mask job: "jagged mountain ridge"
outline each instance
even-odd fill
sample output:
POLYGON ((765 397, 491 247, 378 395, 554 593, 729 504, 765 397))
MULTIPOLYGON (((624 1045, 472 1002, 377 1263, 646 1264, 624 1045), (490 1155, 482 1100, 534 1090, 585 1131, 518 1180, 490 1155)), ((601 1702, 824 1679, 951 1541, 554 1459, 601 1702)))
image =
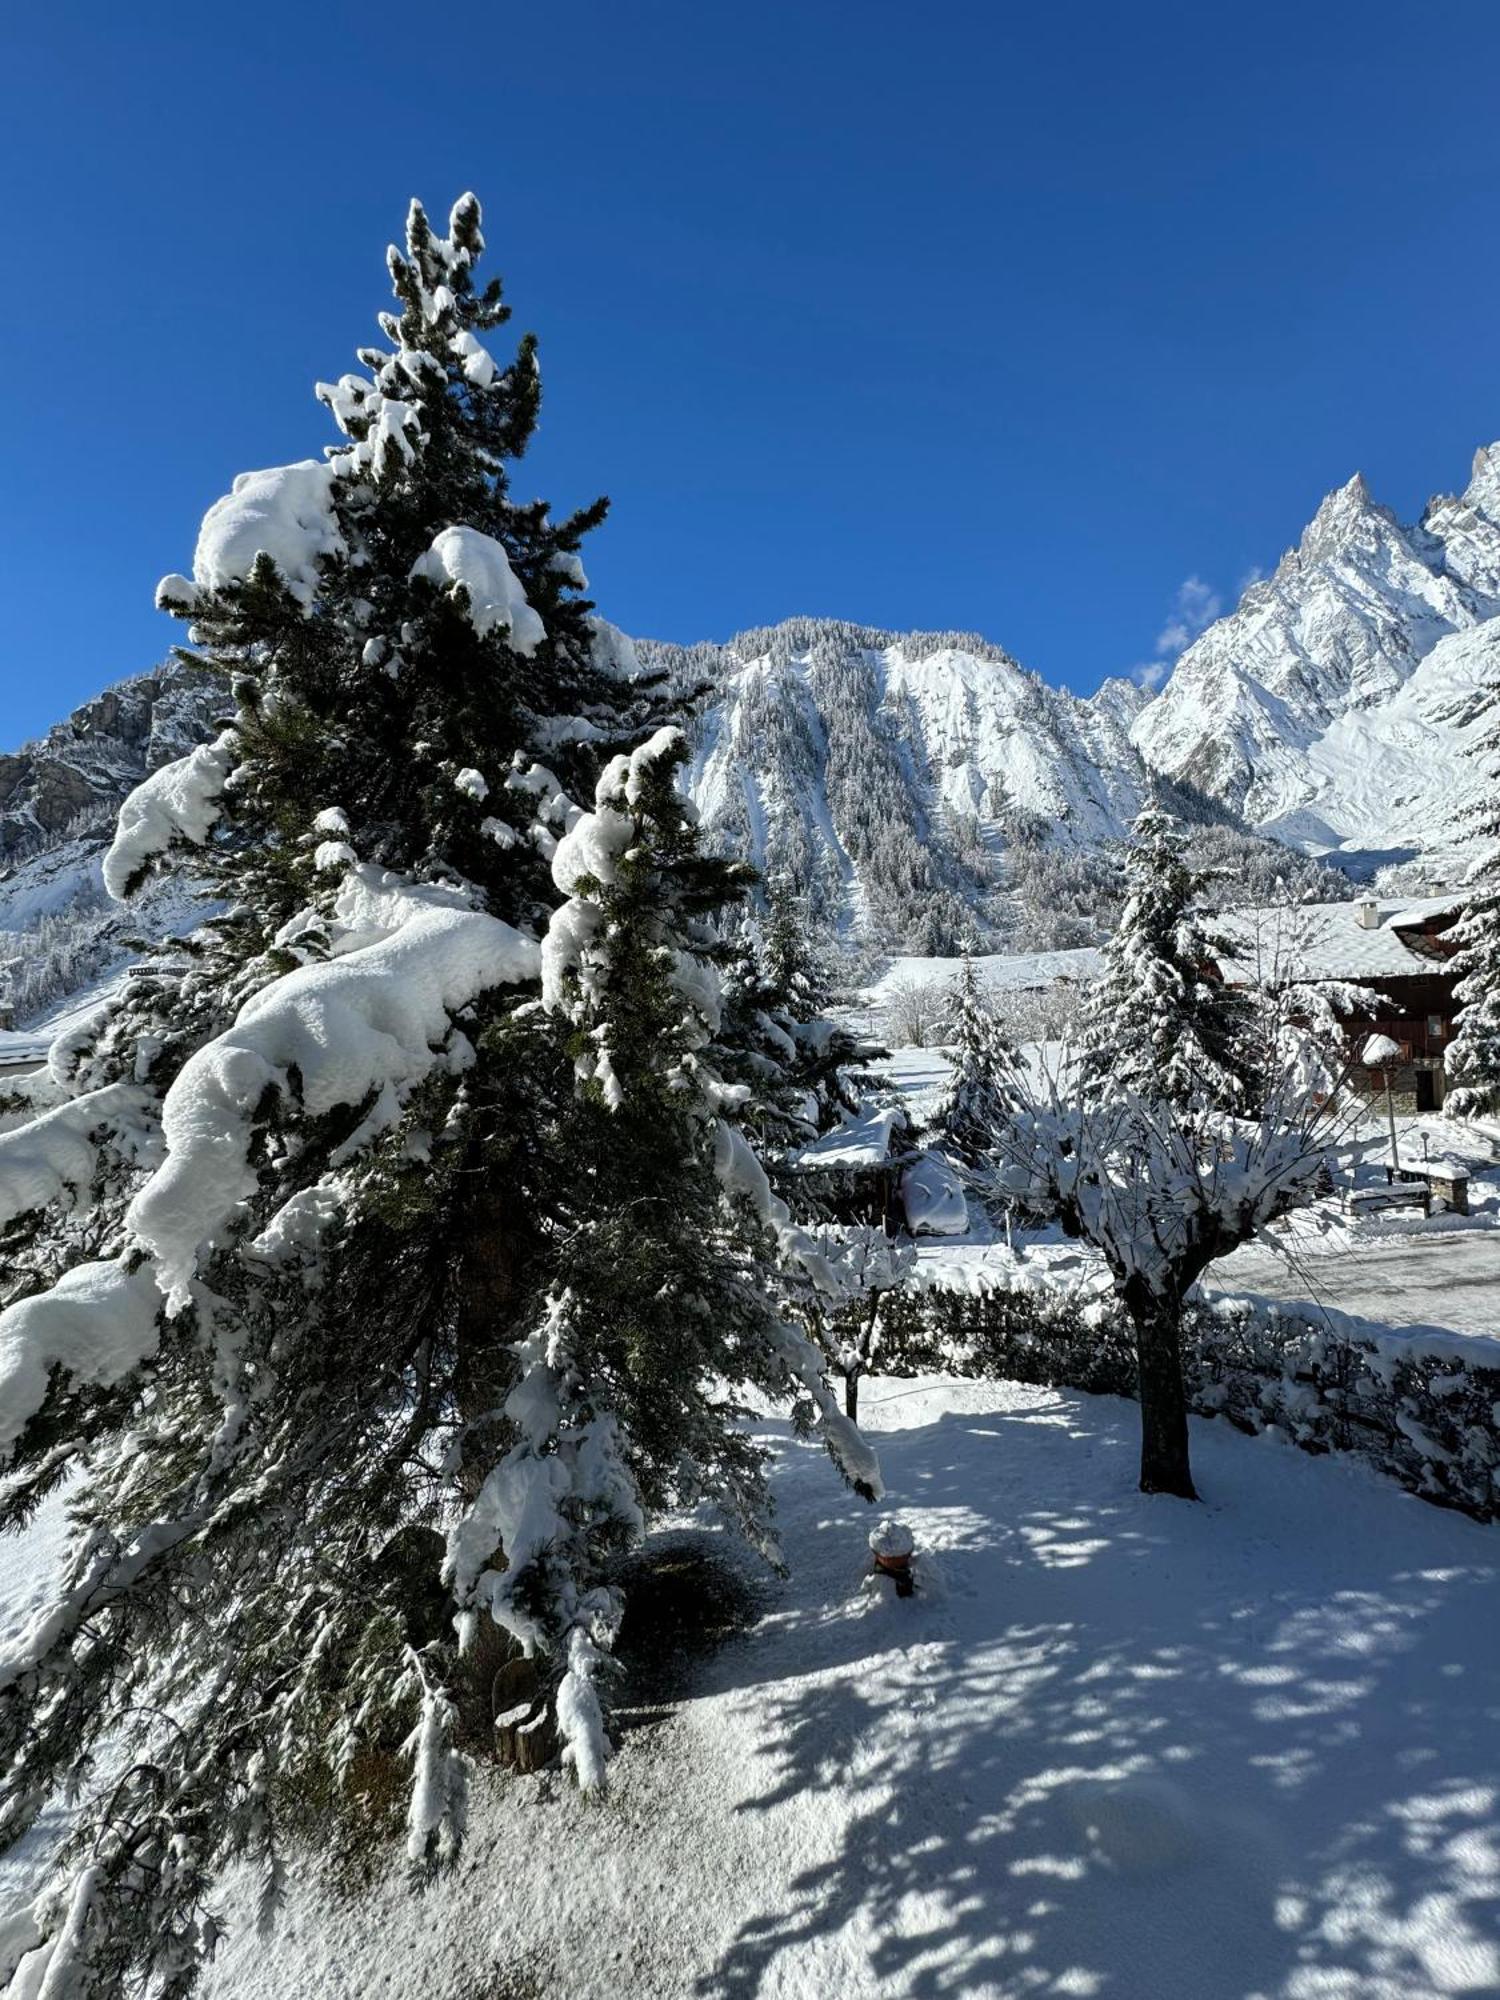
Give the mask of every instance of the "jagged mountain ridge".
MULTIPOLYGON (((1156 698, 1117 678, 1086 699, 1051 687, 998 646, 968 633, 898 634, 834 620, 800 618, 697 647, 637 642, 644 663, 714 690, 694 725, 693 790, 717 839, 793 882, 821 923, 880 948, 942 953, 976 930, 992 944, 1063 945, 1091 941, 1109 893, 1100 854, 1123 833, 1153 780, 1242 874, 1271 871, 1243 836, 1250 827, 1309 854, 1334 849, 1349 865, 1419 851, 1457 860, 1479 776, 1463 753, 1482 695, 1500 673, 1500 444, 1480 450, 1466 492, 1432 500, 1416 527, 1404 527, 1357 476, 1329 496, 1275 571, 1189 647, 1156 698)), ((223 691, 174 661, 101 694, 33 744, 0 759, 0 996, 23 1013, 98 972, 135 926, 104 898, 97 867, 117 803, 144 774, 201 739, 224 704, 223 691)))
POLYGON ((128 956, 135 933, 171 928, 183 899, 171 882, 154 887, 128 913, 112 902, 103 889, 100 864, 122 798, 148 773, 200 743, 228 705, 223 687, 174 660, 103 692, 32 743, 0 758, 0 1004, 24 1019, 128 956))
POLYGON ((955 933, 996 920, 995 896, 1008 852, 1043 842, 1086 852, 1118 838, 1141 804, 1150 777, 1128 738, 1137 692, 1115 683, 1092 702, 1049 687, 998 647, 969 633, 897 634, 834 620, 795 619, 740 635, 726 644, 686 647, 637 642, 642 661, 686 684, 707 680, 716 692, 695 723, 691 788, 714 836, 770 874, 794 881, 820 922, 910 949, 949 948, 955 933))
POLYGON ((1465 493, 1432 499, 1416 526, 1405 526, 1373 497, 1359 474, 1327 497, 1272 576, 1249 587, 1234 611, 1211 626, 1182 654, 1162 691, 1132 723, 1132 741, 1154 770, 1188 781, 1278 839, 1311 851, 1340 850, 1352 860, 1424 853, 1457 858, 1466 838, 1464 815, 1482 783, 1465 751, 1480 695, 1500 669, 1500 444, 1480 449, 1465 493))

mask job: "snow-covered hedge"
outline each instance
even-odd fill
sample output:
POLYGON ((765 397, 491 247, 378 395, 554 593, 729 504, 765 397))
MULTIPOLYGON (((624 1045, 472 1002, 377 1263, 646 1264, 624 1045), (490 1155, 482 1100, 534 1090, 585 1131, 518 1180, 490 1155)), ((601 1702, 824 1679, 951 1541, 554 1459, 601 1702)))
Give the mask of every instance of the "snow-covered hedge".
MULTIPOLYGON (((1393 1329, 1350 1315, 1248 1297, 1208 1301, 1189 1311, 1185 1362, 1192 1408, 1201 1415, 1220 1415, 1249 1432, 1275 1428, 1306 1451, 1352 1451, 1421 1496, 1487 1520, 1500 1519, 1500 1344, 1433 1327, 1393 1329)), ((1128 1322, 1114 1303, 1054 1290, 904 1291, 882 1301, 880 1343, 872 1367, 886 1375, 936 1370, 1134 1396, 1135 1364, 1128 1322)))
POLYGON ((1500 1342, 1430 1327, 1391 1328, 1331 1309, 1297 1308, 1250 1297, 1213 1300, 1194 1309, 1189 1367, 1193 1406, 1203 1414, 1222 1414, 1249 1431, 1275 1426, 1304 1449, 1354 1451, 1420 1495, 1487 1520, 1500 1518, 1500 1342))

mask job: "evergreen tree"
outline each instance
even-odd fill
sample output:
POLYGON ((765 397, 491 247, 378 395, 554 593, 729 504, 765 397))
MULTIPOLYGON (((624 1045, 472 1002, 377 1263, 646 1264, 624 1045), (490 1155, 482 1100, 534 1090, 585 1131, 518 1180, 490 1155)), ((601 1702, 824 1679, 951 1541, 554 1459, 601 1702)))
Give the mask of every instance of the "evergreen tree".
MULTIPOLYGON (((1449 1086, 1444 1108, 1458 1117, 1500 1117, 1500 810, 1492 802, 1478 813, 1476 831, 1488 846, 1488 878, 1478 880, 1456 934, 1461 948, 1454 967, 1458 977, 1455 993, 1459 1006, 1455 1034, 1444 1061, 1449 1086)), ((1476 760, 1494 788, 1500 789, 1500 685, 1499 681, 1487 690, 1481 709, 1490 726, 1473 748, 1476 760)))
POLYGON ((1168 812, 1153 800, 1137 816, 1126 861, 1126 899, 1120 923, 1105 946, 1105 972, 1090 996, 1083 1023, 1080 1083, 1085 1096, 1096 1099, 1121 1089, 1183 1109, 1203 1102, 1228 1110, 1246 1107, 1255 1094, 1247 1038, 1250 1009, 1217 978, 1212 961, 1222 948, 1210 933, 1200 902, 1209 879, 1187 863, 1183 830, 1168 812))
POLYGON ((806 907, 793 895, 783 877, 771 884, 759 936, 747 928, 722 949, 724 1014, 723 1057, 727 1075, 750 1090, 743 1117, 762 1143, 781 1192, 788 1193, 788 1182, 776 1173, 777 1164, 857 1107, 860 1067, 877 1052, 829 1016, 833 989, 827 963, 812 934, 806 907))
POLYGON ((554 883, 570 898, 553 916, 543 950, 543 1003, 563 1027, 581 1092, 560 1125, 561 1148, 573 1165, 573 1191, 554 1222, 564 1246, 557 1282, 521 1352, 521 1377, 505 1408, 517 1434, 453 1536, 456 1594, 465 1615, 482 1606, 524 1644, 568 1664, 556 1707, 569 1756, 586 1786, 601 1784, 606 1742, 598 1687, 622 1605, 608 1568, 653 1510, 712 1502, 769 1547, 763 1455, 744 1430, 743 1390, 812 1401, 836 1461, 859 1490, 874 1494, 877 1476, 867 1450, 833 1404, 815 1351, 790 1330, 774 1306, 780 1286, 835 1288, 820 1245, 793 1229, 734 1124, 742 1093, 723 1081, 714 921, 753 873, 701 851, 694 809, 673 783, 689 752, 681 732, 667 727, 605 768, 592 811, 574 823, 553 858, 554 883), (504 1568, 482 1567, 500 1550, 504 1568))
POLYGON ((932 1120, 932 1132, 944 1149, 962 1165, 974 1167, 993 1151, 999 1134, 1018 1101, 1018 1054, 982 989, 971 950, 966 945, 959 969, 950 986, 944 1039, 951 1073, 932 1120))
MULTIPOLYGON (((463 1745, 492 1748, 490 1682, 508 1646, 543 1653, 580 1777, 597 1779, 596 1676, 613 1620, 602 1568, 661 1490, 756 1493, 732 1402, 699 1395, 690 1368, 799 1389, 867 1491, 877 1476, 804 1346, 749 1305, 755 1261, 773 1247, 816 1284, 819 1272, 741 1134, 660 1082, 700 1060, 676 1020, 686 963, 642 942, 645 888, 618 888, 627 972, 598 992, 578 960, 579 1017, 535 1005, 556 860, 602 768, 660 718, 625 641, 591 613, 577 551, 604 503, 554 524, 544 503, 511 500, 508 473, 536 422, 540 383, 529 337, 502 368, 482 342, 508 317, 497 281, 476 289, 480 210, 465 196, 441 238, 416 204, 390 267, 397 303, 356 374, 319 389, 345 437, 326 459, 243 476, 204 520, 194 570, 160 588, 233 705, 216 739, 151 777, 125 802, 105 878, 122 895, 184 847, 223 913, 154 956, 110 1007, 54 1050, 33 1120, 0 1136, 0 1247, 9 1276, 0 1327, 0 1525, 16 1528, 67 1479, 74 1534, 53 1607, 0 1661, 0 1843, 18 1838, 59 1790, 79 1800, 42 1925, 49 1987, 85 1995, 187 1994, 217 1932, 207 1896, 227 1860, 251 1856, 276 1907, 289 1819, 372 1758, 413 1758, 408 1852, 422 1866, 451 1857, 463 1833, 463 1745), (654 1248, 664 1184, 706 1231, 716 1187, 760 1232, 720 1273, 699 1253, 700 1346, 669 1313, 664 1338, 688 1378, 668 1381, 646 1335, 646 1278, 678 1256, 681 1232, 654 1248), (634 1182, 597 1132, 613 1080, 648 1107, 634 1182), (630 1187, 641 1220, 618 1295, 605 1288, 606 1203, 630 1187), (527 1539, 549 1493, 566 1528, 555 1559, 527 1539), (596 1180, 581 1207, 577 1167, 586 1138, 596 1180)), ((673 892, 693 919, 732 886, 689 854, 647 774, 673 892)))
POLYGON ((1459 974, 1454 993, 1459 1007, 1455 1035, 1445 1058, 1449 1086, 1444 1108, 1457 1117, 1500 1117, 1500 880, 1476 885, 1457 933, 1461 947, 1454 969, 1459 974))
POLYGON ((786 876, 777 876, 768 884, 760 954, 763 971, 777 1010, 789 1013, 794 1019, 811 1020, 824 1014, 832 997, 829 974, 816 941, 811 914, 804 901, 798 898, 786 876))

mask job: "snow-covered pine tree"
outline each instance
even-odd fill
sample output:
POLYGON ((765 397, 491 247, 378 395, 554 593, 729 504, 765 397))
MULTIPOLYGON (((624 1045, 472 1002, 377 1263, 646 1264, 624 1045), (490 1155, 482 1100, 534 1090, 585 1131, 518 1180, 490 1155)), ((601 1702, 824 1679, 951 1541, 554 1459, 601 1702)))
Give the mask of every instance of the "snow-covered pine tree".
POLYGON ((1500 878, 1476 882, 1458 932, 1460 951, 1453 968, 1459 974, 1454 994, 1459 1007, 1454 1038, 1447 1051, 1445 1065, 1449 1086, 1444 1109, 1458 1118, 1500 1118, 1500 878))
POLYGON ((798 1148, 857 1108, 860 1068, 877 1053, 875 1045, 859 1040, 831 1016, 832 981, 805 908, 782 877, 769 886, 762 923, 743 926, 721 946, 723 1018, 720 1043, 726 1077, 748 1090, 742 1115, 784 1195, 792 1185, 775 1171, 798 1148))
POLYGON ((1475 831, 1485 843, 1484 872, 1474 880, 1467 908, 1455 933, 1461 947, 1453 967, 1458 976, 1455 994, 1459 1006, 1454 1037, 1444 1057, 1448 1086, 1444 1109, 1458 1117, 1500 1117, 1500 809, 1492 801, 1500 792, 1500 682, 1488 688, 1481 709, 1488 728, 1473 746, 1473 756, 1492 785, 1491 802, 1477 814, 1475 831))
POLYGON ((666 727, 604 770, 593 807, 559 843, 552 872, 568 899, 554 915, 543 948, 543 1005, 561 1024, 581 1088, 558 1133, 573 1168, 572 1191, 553 1222, 560 1240, 557 1281, 521 1354, 522 1375, 505 1408, 517 1434, 453 1535, 455 1593, 465 1614, 483 1608, 526 1643, 568 1663, 556 1706, 569 1757, 587 1787, 601 1784, 607 1747, 599 1685, 622 1606, 608 1564, 655 1509, 713 1503, 766 1548, 771 1544, 762 1452, 743 1429, 745 1390, 799 1401, 816 1413, 832 1456, 856 1489, 874 1498, 879 1472, 857 1432, 837 1411, 816 1350, 785 1322, 775 1302, 783 1285, 842 1295, 819 1243, 793 1227, 735 1123, 745 1092, 721 1077, 721 1009, 714 920, 753 878, 750 870, 701 851, 695 810, 673 781, 689 753, 682 733, 666 727))
MULTIPOLYGON (((168 578, 159 599, 183 615, 232 712, 214 740, 146 780, 124 805, 105 879, 121 895, 181 849, 221 908, 194 937, 164 946, 85 1029, 54 1048, 31 1121, 0 1135, 0 1232, 8 1279, 0 1327, 0 1524, 14 1528, 65 1485, 74 1532, 53 1605, 0 1661, 0 1843, 16 1840, 60 1790, 78 1801, 51 1890, 37 1907, 31 1975, 76 1995, 187 1994, 218 1931, 209 1892, 228 1859, 252 1857, 276 1906, 288 1823, 323 1784, 406 1747, 414 1762, 408 1846, 415 1863, 451 1856, 463 1831, 463 1737, 487 1743, 490 1657, 478 1641, 460 1655, 453 1614, 504 1561, 479 1502, 512 1447, 529 1448, 527 1506, 567 1493, 608 1543, 633 1527, 619 1441, 568 1367, 568 1434, 543 1435, 537 1372, 580 1336, 565 1281, 576 1079, 561 1034, 535 1003, 558 842, 609 759, 660 720, 623 639, 591 614, 577 550, 603 503, 554 524, 544 503, 512 500, 508 472, 533 431, 540 390, 531 340, 503 367, 483 342, 508 317, 497 282, 476 290, 480 209, 466 196, 439 237, 416 204, 389 266, 398 304, 355 374, 319 390, 345 436, 325 459, 244 475, 203 521, 191 579, 168 578)), ((751 1200, 794 1260, 801 1247, 741 1135, 713 1128, 720 1184, 751 1200)), ((591 1636, 607 1637, 608 1609, 585 1584, 566 1638, 586 1775, 591 1636)), ((678 1441, 717 1471, 738 1449, 701 1426, 678 1441)), ((829 1428, 865 1485, 876 1477, 835 1407, 829 1428)), ((508 1633, 531 1644, 558 1634, 522 1605, 508 1633)), ((819 1397, 807 1349, 788 1344, 782 1360, 819 1397)), ((666 1125, 651 1170, 677 1172, 666 1125)))
POLYGON ((805 899, 798 897, 790 880, 778 874, 767 883, 759 955, 766 979, 780 1007, 799 1019, 812 1020, 825 1012, 833 995, 828 970, 818 946, 812 915, 805 899))
POLYGON ((951 1073, 931 1121, 931 1135, 961 1166, 976 1167, 994 1150, 1000 1131, 1019 1099, 1018 1054, 981 986, 971 948, 965 947, 959 970, 949 985, 944 1040, 951 1073))
POLYGON ((1225 1109, 1244 1107, 1255 1091, 1246 1049, 1247 1007, 1213 972, 1216 945, 1201 900, 1208 881, 1185 858, 1186 837, 1174 817, 1153 798, 1136 817, 1126 861, 1126 899, 1120 922, 1105 946, 1105 972, 1090 994, 1083 1021, 1080 1085, 1085 1095, 1098 1101, 1120 1088, 1182 1108, 1208 1102, 1225 1109))

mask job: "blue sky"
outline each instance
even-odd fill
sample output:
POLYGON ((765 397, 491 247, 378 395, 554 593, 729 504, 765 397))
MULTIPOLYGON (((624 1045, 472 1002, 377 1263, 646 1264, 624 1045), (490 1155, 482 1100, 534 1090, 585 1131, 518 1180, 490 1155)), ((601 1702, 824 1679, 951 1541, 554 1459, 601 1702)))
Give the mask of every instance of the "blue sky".
POLYGON ((385 300, 383 252, 414 192, 439 213, 472 185, 520 325, 538 330, 547 392, 543 430, 517 485, 567 507, 607 490, 615 505, 588 561, 600 607, 631 631, 691 641, 809 611, 891 626, 978 628, 1048 676, 1082 690, 1156 658, 1164 630, 1191 625, 1290 542, 1324 490, 1360 467, 1398 513, 1464 481, 1474 446, 1500 435, 1500 155, 1493 126, 1500 6, 1460 0, 1426 16, 1408 5, 912 4, 573 4, 440 9, 264 0, 253 9, 63 3, 10 11, 0 41, 0 145, 11 240, 0 340, 0 744, 17 742, 108 681, 148 666, 177 633, 150 605, 157 576, 189 565, 198 517, 238 470, 318 453, 330 436, 310 383, 343 371, 385 300))

